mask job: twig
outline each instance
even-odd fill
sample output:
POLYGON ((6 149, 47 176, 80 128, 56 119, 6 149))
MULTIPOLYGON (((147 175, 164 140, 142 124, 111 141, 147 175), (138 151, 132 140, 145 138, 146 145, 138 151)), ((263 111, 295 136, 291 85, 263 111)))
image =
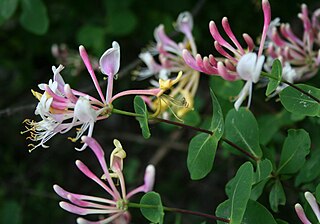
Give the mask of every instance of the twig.
MULTIPOLYGON (((145 145, 152 146, 158 146, 163 144, 163 139, 160 139, 154 136, 151 138, 147 140, 142 137, 141 134, 136 134, 128 132, 109 132, 111 133, 107 135, 111 138, 120 138, 121 140, 121 136, 125 136, 122 138, 126 140, 126 141, 133 142, 145 145)), ((186 143, 178 142, 177 143, 176 139, 171 139, 173 140, 169 140, 168 143, 173 150, 180 151, 186 151, 186 150, 188 146, 186 143)))
POLYGON ((7 117, 25 110, 31 110, 35 108, 36 106, 36 104, 34 103, 30 104, 29 104, 21 106, 14 107, 10 108, 6 108, 2 110, 0 110, 0 118, 3 117, 7 117))

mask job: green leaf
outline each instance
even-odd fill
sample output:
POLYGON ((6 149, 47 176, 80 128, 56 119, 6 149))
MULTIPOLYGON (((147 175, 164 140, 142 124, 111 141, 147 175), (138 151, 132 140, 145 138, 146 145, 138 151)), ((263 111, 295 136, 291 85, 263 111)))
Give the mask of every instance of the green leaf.
POLYGON ((299 171, 299 170, 303 165, 305 161, 305 157, 309 154, 311 141, 308 133, 302 129, 295 130, 291 129, 288 131, 288 135, 284 143, 281 154, 279 168, 278 167, 277 173, 282 174, 292 174, 299 171))
POLYGON ((242 107, 237 111, 233 109, 229 111, 226 117, 225 126, 226 138, 232 140, 232 142, 250 153, 257 158, 261 158, 262 154, 262 151, 259 144, 259 134, 258 125, 256 120, 253 114, 247 109, 242 107))
POLYGON ((280 112, 276 114, 268 114, 260 116, 257 119, 259 127, 259 134, 260 144, 265 145, 270 142, 270 141, 281 127, 290 125, 302 119, 294 119, 292 116, 293 114, 284 109, 280 112))
POLYGON ((222 136, 224 132, 224 127, 223 114, 219 103, 216 97, 211 89, 210 90, 210 91, 212 102, 213 109, 212 114, 212 119, 210 129, 214 134, 213 134, 216 138, 217 141, 219 141, 222 136))
POLYGON ((210 79, 210 87, 216 94, 218 96, 224 99, 229 101, 233 99, 238 95, 241 90, 243 86, 243 81, 239 80, 231 82, 223 79, 221 77, 217 76, 211 76, 210 79))
POLYGON ((210 134, 201 133, 192 138, 190 142, 188 150, 187 165, 188 169, 190 173, 191 179, 196 180, 202 179, 204 177, 211 171, 216 152, 217 147, 218 143, 217 139, 213 136, 209 135, 210 134))
POLYGON ((163 223, 164 213, 160 195, 158 193, 154 192, 148 192, 141 198, 140 203, 142 205, 147 205, 144 207, 140 207, 140 210, 144 217, 150 221, 154 223, 163 223))
POLYGON ((295 186, 298 186, 302 184, 302 183, 306 183, 310 182, 314 180, 318 177, 320 176, 320 162, 319 164, 320 158, 320 148, 315 148, 315 150, 312 150, 310 156, 310 158, 305 162, 303 166, 300 170, 296 177, 295 182, 295 186))
POLYGON ((105 48, 106 42, 105 44, 105 40, 106 34, 105 29, 106 28, 88 24, 87 25, 81 26, 81 27, 78 31, 77 35, 77 39, 78 43, 85 46, 89 48, 93 48, 94 52, 97 54, 102 54, 101 50, 105 48))
POLYGON ((261 204, 255 201, 249 200, 247 206, 246 213, 245 211, 244 217, 242 223, 245 224, 276 224, 276 222, 274 218, 270 212, 261 204))
POLYGON ((196 180, 204 178, 211 170, 212 168, 219 140, 222 137, 224 130, 223 114, 219 103, 212 90, 210 90, 213 108, 213 115, 211 120, 210 129, 213 132, 213 136, 206 134, 202 133, 194 137, 191 141, 189 145, 187 161, 187 166, 191 176, 191 179, 196 180))
POLYGON ((200 124, 201 120, 201 118, 199 114, 196 110, 191 110, 189 111, 182 117, 184 124, 192 126, 198 126, 200 124))
POLYGON ((148 124, 148 113, 145 102, 143 100, 140 96, 136 96, 134 99, 134 109, 137 114, 142 115, 142 117, 137 117, 138 122, 139 120, 140 127, 142 130, 142 134, 145 139, 148 139, 151 135, 148 124))
POLYGON ((289 223, 285 221, 280 219, 276 219, 277 224, 289 224, 289 223))
POLYGON ((7 19, 12 16, 16 9, 18 4, 18 0, 0 0, 0 16, 4 18, 5 19, 7 19))
POLYGON ((18 202, 14 201, 7 201, 1 206, 0 215, 0 223, 3 224, 9 223, 12 224, 21 224, 22 222, 22 208, 20 204, 18 202))
POLYGON ((253 186, 251 192, 250 198, 251 200, 255 200, 256 201, 262 194, 266 184, 267 184, 270 179, 271 178, 266 178, 268 179, 265 179, 254 185, 253 186))
POLYGON ((272 65, 272 68, 270 76, 274 77, 273 78, 269 78, 269 82, 267 86, 266 95, 267 96, 268 96, 273 92, 274 92, 279 85, 281 81, 282 77, 282 67, 281 63, 279 59, 275 59, 272 65))
POLYGON ((41 0, 21 0, 22 6, 22 12, 20 18, 20 22, 23 27, 27 30, 35 34, 41 35, 46 33, 48 29, 49 24, 49 20, 46 7, 41 0))
POLYGON ((253 167, 251 163, 249 162, 245 162, 239 169, 236 174, 234 178, 229 181, 226 187, 226 192, 230 200, 230 208, 231 206, 230 215, 230 223, 236 224, 238 223, 240 224, 242 220, 244 213, 245 212, 247 203, 250 197, 252 184, 253 182, 253 167))
POLYGON ((281 205, 285 205, 286 201, 286 196, 282 186, 281 182, 277 179, 271 189, 270 195, 269 196, 269 200, 271 209, 275 212, 278 212, 278 206, 281 205))
MULTIPOLYGON (((320 103, 311 98, 303 93, 297 90, 292 87, 289 86, 280 92, 280 100, 283 105, 285 109, 292 113, 295 113, 300 115, 313 116, 320 116, 320 103)), ((296 86, 312 95, 317 98, 320 99, 320 89, 308 85, 302 84, 297 84, 296 86)))
POLYGON ((271 173, 273 168, 272 165, 271 161, 267 159, 263 159, 265 160, 258 161, 257 164, 257 169, 255 175, 255 183, 257 183, 269 177, 271 173))
POLYGON ((267 159, 262 160, 258 161, 257 162, 257 166, 256 171, 254 177, 254 184, 251 191, 250 199, 253 200, 257 200, 261 195, 266 184, 269 180, 270 179, 270 175, 273 169, 271 161, 267 159))
MULTIPOLYGON (((251 200, 249 200, 247 204, 246 208, 241 224, 277 224, 277 223, 271 213, 262 205, 258 202, 251 200)), ((228 200, 222 203, 217 207, 216 212, 216 216, 228 219, 230 216, 230 199, 228 199, 228 200)), ((225 224, 225 222, 219 221, 216 222, 219 224, 225 224)), ((235 222, 231 222, 229 223, 233 223, 235 222)))
POLYGON ((109 34, 113 35, 122 36, 130 34, 136 28, 137 24, 137 16, 130 10, 125 8, 120 10, 115 10, 108 14, 107 17, 107 23, 106 32, 109 34))

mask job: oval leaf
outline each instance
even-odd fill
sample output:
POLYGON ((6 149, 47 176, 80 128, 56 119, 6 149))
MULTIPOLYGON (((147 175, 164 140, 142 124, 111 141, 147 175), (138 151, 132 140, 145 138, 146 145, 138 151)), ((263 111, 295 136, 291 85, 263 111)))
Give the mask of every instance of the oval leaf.
POLYGON ((263 180, 264 180, 269 177, 271 173, 273 168, 272 165, 271 161, 267 159, 263 159, 265 160, 259 161, 257 163, 257 167, 255 175, 255 183, 257 183, 263 180))
POLYGON ((299 172, 296 176, 295 182, 295 186, 298 186, 302 184, 302 183, 306 183, 310 182, 314 180, 318 177, 320 176, 320 162, 319 164, 320 158, 320 149, 318 148, 314 148, 316 149, 311 151, 309 159, 307 160, 299 171, 299 172))
POLYGON ((208 134, 202 133, 201 133, 192 138, 190 142, 188 150, 187 165, 189 171, 191 176, 191 179, 196 180, 202 179, 204 177, 211 171, 216 152, 218 141, 215 137, 208 134))
POLYGON ((145 207, 140 207, 140 210, 144 217, 150 221, 154 223, 161 223, 163 222, 164 214, 163 208, 160 195, 158 193, 154 192, 148 192, 142 198, 141 197, 140 204, 145 207))
MULTIPOLYGON (((248 200, 247 207, 243 216, 243 218, 241 224, 277 224, 276 220, 274 218, 270 212, 262 205, 258 202, 252 200, 248 200)), ((216 210, 216 216, 228 219, 229 216, 230 218, 230 199, 226 200, 228 201, 225 201, 218 206, 216 210)), ((225 222, 219 221, 216 222, 219 224, 225 224, 225 222)))
POLYGON ((262 151, 259 144, 259 134, 258 125, 256 120, 254 116, 250 111, 245 108, 240 108, 238 112, 234 109, 229 111, 226 117, 225 126, 226 138, 232 140, 232 142, 251 153, 254 157, 261 158, 262 154, 262 151))
POLYGON ((134 12, 128 9, 125 9, 117 10, 118 8, 117 7, 114 11, 110 11, 111 13, 107 15, 107 22, 106 31, 110 34, 114 35, 121 36, 127 35, 134 31, 134 30, 137 25, 137 17, 134 12), (121 29, 118 28, 121 27, 121 29))
MULTIPOLYGON (((280 92, 280 100, 283 105, 285 109, 292 113, 295 113, 300 115, 315 116, 320 116, 320 103, 311 98, 303 93, 297 90, 292 87, 289 86, 280 92)), ((320 99, 320 89, 308 85, 302 84, 297 84, 296 86, 312 95, 317 98, 320 99)))
POLYGON ((275 59, 272 65, 272 68, 270 76, 273 78, 269 78, 269 82, 267 86, 266 95, 267 96, 268 96, 273 92, 274 92, 279 85, 281 81, 282 77, 282 67, 281 63, 279 59, 275 59))
POLYGON ((5 19, 7 19, 12 16, 16 9, 18 4, 18 0, 0 0, 0 16, 4 18, 5 19))
POLYGON ((148 113, 145 102, 143 100, 140 96, 136 96, 134 99, 134 109, 137 114, 141 115, 141 117, 137 117, 138 122, 139 120, 140 127, 142 130, 142 134, 145 139, 148 139, 151 135, 148 124, 148 113))
POLYGON ((243 81, 241 80, 234 81, 232 82, 225 80, 218 76, 211 76, 210 79, 210 87, 215 91, 216 95, 224 99, 229 101, 238 95, 241 90, 243 86, 243 81))
POLYGON ((278 211, 278 206, 281 205, 285 205, 286 201, 286 196, 282 186, 281 182, 277 179, 271 189, 271 191, 269 197, 270 206, 273 211, 276 212, 278 211))
POLYGON ((23 0, 21 1, 22 5, 22 13, 20 17, 20 22, 23 27, 27 30, 35 34, 43 34, 47 32, 49 24, 49 21, 47 13, 46 7, 41 0, 23 0))
POLYGON ((0 208, 0 223, 3 224, 7 223, 14 224, 22 224, 22 214, 23 214, 22 210, 22 206, 17 201, 7 200, 0 208))
POLYGON ((253 167, 251 163, 249 162, 245 162, 239 169, 236 174, 234 178, 229 181, 226 187, 226 192, 230 200, 230 223, 236 224, 238 223, 240 224, 242 220, 244 213, 245 212, 247 203, 250 197, 252 184, 254 179, 253 178, 253 167))
POLYGON ((299 171, 299 169, 303 166, 306 159, 304 158, 309 154, 310 150, 310 147, 311 141, 308 133, 302 129, 296 130, 291 129, 288 131, 288 135, 284 143, 281 154, 279 167, 277 171, 280 174, 291 174, 299 171))

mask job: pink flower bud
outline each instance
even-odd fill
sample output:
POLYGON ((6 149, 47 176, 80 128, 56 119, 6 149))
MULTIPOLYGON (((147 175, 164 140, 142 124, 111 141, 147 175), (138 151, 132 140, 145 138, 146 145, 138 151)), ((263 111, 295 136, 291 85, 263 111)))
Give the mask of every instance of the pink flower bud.
POLYGON ((155 179, 155 169, 154 165, 151 164, 147 166, 145 171, 144 182, 144 192, 148 192, 152 190, 154 185, 155 179))

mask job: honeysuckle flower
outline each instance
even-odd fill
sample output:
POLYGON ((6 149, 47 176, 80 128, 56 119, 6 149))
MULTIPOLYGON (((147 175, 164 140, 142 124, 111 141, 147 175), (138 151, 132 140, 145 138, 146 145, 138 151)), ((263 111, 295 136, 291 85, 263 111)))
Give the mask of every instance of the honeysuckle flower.
MULTIPOLYGON (((308 203, 312 209, 316 217, 318 222, 320 222, 320 210, 315 198, 312 193, 306 191, 304 195, 308 203)), ((298 203, 295 206, 295 210, 299 218, 303 224, 311 224, 311 223, 308 218, 307 218, 305 214, 302 206, 298 203)))
MULTIPOLYGON (((156 98, 145 98, 145 100, 152 109, 157 112, 154 114, 165 116, 166 111, 169 107, 174 116, 179 117, 183 116, 188 111, 193 108, 193 101, 199 82, 199 72, 192 69, 186 64, 182 57, 182 52, 184 48, 193 55, 196 55, 197 51, 196 45, 192 34, 193 24, 193 20, 192 15, 188 12, 180 13, 174 26, 177 31, 184 34, 184 40, 178 43, 171 39, 165 32, 162 24, 157 27, 154 32, 154 36, 156 41, 156 46, 148 51, 144 52, 139 55, 140 59, 145 63, 147 67, 142 69, 138 72, 133 73, 140 79, 144 79, 153 76, 161 82, 164 82, 178 72, 182 72, 182 75, 178 82, 167 94, 167 100, 156 98), (158 56, 158 60, 154 59, 158 56)), ((157 87, 159 87, 158 81, 151 80, 150 83, 157 87)))
MULTIPOLYGON (((27 124, 26 128, 27 130, 21 133, 30 132, 31 136, 27 138, 39 143, 35 145, 30 143, 31 148, 29 152, 40 146, 46 148, 45 143, 51 138, 58 133, 65 133, 75 126, 82 125, 75 138, 69 138, 75 141, 80 138, 83 133, 89 128, 88 136, 92 136, 93 125, 96 120, 104 119, 108 117, 110 112, 108 107, 100 101, 86 94, 72 89, 69 85, 65 83, 60 73, 64 66, 59 66, 57 69, 53 67, 54 76, 52 81, 51 79, 48 84, 40 84, 39 86, 40 90, 44 90, 43 94, 32 90, 33 95, 39 100, 39 102, 34 113, 41 116, 42 120, 38 122, 27 119, 25 122, 27 124)), ((81 149, 81 150, 85 148, 85 144, 81 149)))
MULTIPOLYGON (((76 141, 88 130, 87 136, 91 137, 93 132, 94 125, 96 121, 108 118, 113 110, 112 102, 118 98, 128 95, 150 95, 156 97, 162 88, 156 88, 144 90, 127 90, 119 93, 113 96, 113 82, 114 76, 118 73, 120 65, 120 48, 118 42, 113 42, 112 47, 103 54, 100 59, 100 69, 102 73, 108 76, 107 85, 106 96, 104 96, 87 53, 83 46, 79 46, 79 53, 91 77, 100 98, 99 100, 85 93, 71 88, 70 85, 65 83, 60 73, 65 68, 61 65, 57 68, 52 66, 53 78, 48 84, 40 84, 39 89, 45 92, 41 93, 32 90, 33 94, 39 101, 34 114, 39 115, 42 120, 38 122, 28 119, 24 121, 27 130, 21 133, 29 132, 31 136, 27 138, 39 144, 30 144, 31 148, 30 151, 40 146, 47 148, 45 143, 55 135, 59 133, 64 134, 76 126, 82 126, 78 129, 76 137, 68 139, 76 141)), ((84 150, 87 145, 85 144, 80 148, 75 148, 78 150, 84 150)))
MULTIPOLYGON (((74 110, 74 114, 73 119, 69 126, 70 126, 70 128, 62 132, 62 133, 66 132, 74 126, 77 122, 83 124, 77 133, 77 136, 74 138, 69 138, 70 140, 74 142, 78 140, 89 127, 88 133, 87 136, 91 137, 93 132, 94 124, 100 114, 105 114, 108 107, 104 107, 100 109, 96 110, 94 109, 90 103, 89 97, 88 95, 84 97, 80 96, 75 105, 74 110)), ((85 149, 87 145, 85 143, 80 149, 76 148, 76 150, 81 151, 85 149)))
POLYGON ((120 66, 120 47, 118 43, 114 41, 112 44, 112 48, 108 49, 101 57, 99 62, 102 73, 107 75, 108 77, 108 83, 106 97, 107 102, 111 99, 113 87, 113 82, 114 76, 118 73, 120 66))
POLYGON ((91 196, 87 195, 72 193, 65 190, 57 185, 53 186, 54 191, 61 197, 66 200, 59 203, 60 207, 69 212, 82 216, 94 214, 98 215, 100 221, 90 221, 80 217, 76 219, 78 224, 98 223, 102 224, 111 223, 130 223, 130 215, 127 204, 132 196, 141 192, 148 192, 153 189, 155 174, 155 169, 153 165, 148 165, 145 172, 144 180, 144 184, 127 193, 124 176, 122 172, 123 166, 123 160, 126 155, 119 141, 115 139, 114 142, 115 148, 111 155, 110 161, 111 165, 110 168, 112 172, 109 171, 103 150, 96 140, 90 137, 83 136, 82 141, 90 147, 98 161, 101 167, 103 174, 101 179, 91 171, 84 163, 79 160, 76 161, 76 165, 81 172, 100 186, 106 193, 106 195, 102 197, 91 196), (115 182, 112 178, 116 178, 115 182), (119 186, 114 183, 119 183, 119 186))
POLYGON ((264 61, 264 56, 260 56, 259 59, 256 53, 248 53, 243 56, 240 59, 237 65, 237 72, 241 79, 246 81, 245 85, 238 96, 238 97, 234 105, 235 109, 238 110, 240 106, 246 97, 249 95, 248 103, 248 107, 249 107, 251 103, 252 87, 253 83, 257 83, 259 80, 260 75, 264 61))
POLYGON ((264 57, 262 54, 266 37, 271 19, 271 10, 268 0, 262 0, 262 6, 264 17, 264 24, 259 49, 257 54, 253 52, 254 50, 254 43, 252 39, 248 34, 244 33, 243 37, 247 45, 246 49, 242 47, 242 46, 232 31, 228 20, 225 16, 222 20, 222 26, 225 32, 230 39, 232 44, 225 40, 219 32, 215 22, 211 21, 209 24, 209 29, 212 36, 215 41, 214 44, 215 48, 222 57, 220 58, 211 55, 203 57, 199 54, 192 56, 188 50, 183 50, 183 57, 186 63, 192 68, 198 71, 211 75, 217 75, 226 80, 232 81, 240 79, 246 81, 246 83, 238 96, 234 106, 237 110, 248 94, 249 95, 248 108, 250 105, 252 88, 252 84, 258 82, 264 61, 264 57))
POLYGON ((298 14, 299 19, 301 19, 303 26, 303 34, 301 39, 292 31, 290 24, 281 23, 280 28, 273 27, 268 36, 270 40, 268 45, 267 52, 268 56, 273 59, 277 58, 284 64, 290 64, 290 67, 296 71, 287 79, 286 75, 282 78, 291 83, 308 79, 314 76, 318 71, 320 63, 320 29, 318 19, 320 13, 319 9, 314 12, 311 18, 309 18, 307 4, 301 4, 301 13, 298 14))

